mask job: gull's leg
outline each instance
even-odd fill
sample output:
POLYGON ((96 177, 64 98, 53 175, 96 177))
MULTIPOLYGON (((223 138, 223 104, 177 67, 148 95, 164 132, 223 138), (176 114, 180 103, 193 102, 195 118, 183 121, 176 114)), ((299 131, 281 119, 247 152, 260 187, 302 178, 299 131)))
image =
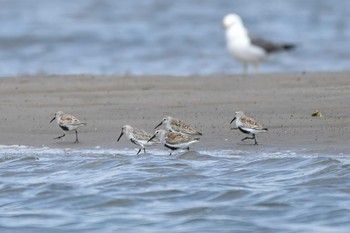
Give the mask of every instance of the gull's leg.
POLYGON ((248 65, 245 61, 243 64, 243 76, 246 76, 248 72, 248 65))
POLYGON ((259 63, 254 63, 255 70, 255 74, 259 74, 259 63))

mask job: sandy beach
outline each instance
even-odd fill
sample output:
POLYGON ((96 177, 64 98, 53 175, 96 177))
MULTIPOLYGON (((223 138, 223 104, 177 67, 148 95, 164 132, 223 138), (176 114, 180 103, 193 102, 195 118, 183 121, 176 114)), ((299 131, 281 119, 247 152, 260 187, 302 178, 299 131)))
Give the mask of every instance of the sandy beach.
POLYGON ((164 116, 170 115, 184 120, 204 132, 201 141, 192 148, 201 149, 276 150, 303 149, 324 153, 348 153, 350 149, 349 144, 350 126, 349 89, 350 84, 349 79, 350 73, 272 74, 250 75, 246 77, 239 75, 223 75, 178 77, 166 76, 121 77, 117 76, 48 76, 12 77, 0 79, 0 106, 1 112, 0 145, 22 145, 38 147, 44 146, 77 148, 82 147, 135 148, 125 137, 120 142, 116 141, 123 125, 128 124, 151 132, 164 116), (252 141, 240 142, 244 135, 237 130, 230 130, 230 123, 236 110, 243 110, 248 115, 263 123, 269 129, 267 133, 257 135, 259 146, 254 146, 252 141), (80 144, 73 144, 75 137, 73 133, 67 134, 64 140, 52 140, 62 132, 55 123, 49 123, 54 113, 59 110, 72 114, 89 125, 79 129, 80 144), (311 117, 311 113, 318 109, 324 117, 311 117))

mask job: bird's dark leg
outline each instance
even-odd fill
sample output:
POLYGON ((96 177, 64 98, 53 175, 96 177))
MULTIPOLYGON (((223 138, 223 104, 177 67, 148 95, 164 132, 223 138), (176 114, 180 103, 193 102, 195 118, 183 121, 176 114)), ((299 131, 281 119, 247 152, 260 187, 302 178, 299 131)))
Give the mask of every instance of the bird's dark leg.
POLYGON ((189 147, 185 149, 187 149, 189 152, 190 148, 189 147))
POLYGON ((240 141, 244 141, 248 139, 254 139, 254 137, 246 137, 244 138, 240 141))
POLYGON ((170 149, 170 153, 169 156, 171 156, 173 151, 178 150, 176 149, 170 149))
POLYGON ((76 129, 75 131, 76 135, 76 139, 74 143, 79 143, 78 137, 78 133, 76 129))
POLYGON ((63 137, 65 137, 65 132, 63 135, 55 138, 53 139, 59 139, 63 137))
POLYGON ((143 147, 144 153, 146 153, 145 147, 144 149, 143 147))
POLYGON ((255 140, 255 145, 258 145, 255 134, 252 134, 252 137, 246 137, 241 140, 242 141, 246 141, 244 140, 250 139, 255 140))
POLYGON ((140 153, 142 149, 140 148, 137 153, 138 156, 139 154, 140 153))
POLYGON ((253 137, 255 141, 255 145, 258 145, 255 134, 253 134, 253 137))

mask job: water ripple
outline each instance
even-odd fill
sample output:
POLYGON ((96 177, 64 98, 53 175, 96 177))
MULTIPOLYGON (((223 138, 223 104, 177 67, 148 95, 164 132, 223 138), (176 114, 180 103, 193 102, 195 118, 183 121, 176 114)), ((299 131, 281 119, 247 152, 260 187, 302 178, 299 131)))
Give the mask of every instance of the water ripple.
POLYGON ((348 232, 350 213, 349 205, 350 183, 350 164, 347 155, 325 155, 304 151, 261 151, 261 153, 226 150, 208 150, 179 153, 172 156, 164 156, 163 150, 150 150, 147 156, 136 156, 133 150, 125 149, 119 150, 103 148, 73 149, 34 148, 22 146, 0 146, 0 232, 20 232, 24 230, 36 232, 100 232, 102 228, 104 232, 132 232, 131 228, 140 232, 161 232, 167 227, 173 232, 230 232, 234 229, 240 232, 348 232))

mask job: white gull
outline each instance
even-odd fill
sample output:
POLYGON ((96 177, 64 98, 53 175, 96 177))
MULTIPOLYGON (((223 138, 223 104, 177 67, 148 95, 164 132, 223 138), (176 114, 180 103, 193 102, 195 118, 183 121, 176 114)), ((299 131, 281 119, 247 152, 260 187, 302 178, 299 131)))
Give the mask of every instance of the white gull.
POLYGON ((246 29, 240 16, 236 14, 229 14, 224 17, 222 24, 226 31, 226 38, 227 48, 230 54, 239 61, 243 64, 244 70, 244 74, 247 74, 248 65, 251 64, 255 67, 255 72, 258 73, 259 71, 259 65, 262 61, 266 60, 269 54, 272 53, 285 50, 290 50, 296 46, 292 44, 278 44, 258 38, 251 37, 246 29))

